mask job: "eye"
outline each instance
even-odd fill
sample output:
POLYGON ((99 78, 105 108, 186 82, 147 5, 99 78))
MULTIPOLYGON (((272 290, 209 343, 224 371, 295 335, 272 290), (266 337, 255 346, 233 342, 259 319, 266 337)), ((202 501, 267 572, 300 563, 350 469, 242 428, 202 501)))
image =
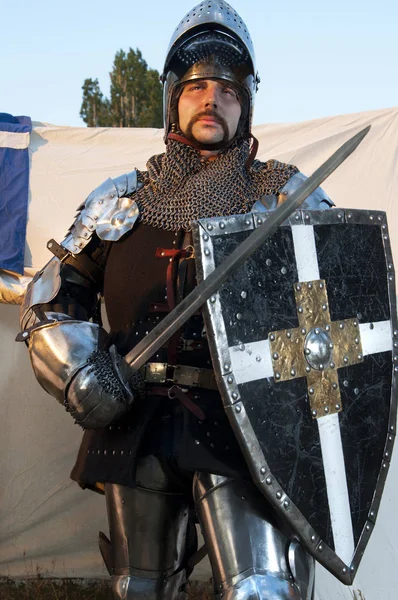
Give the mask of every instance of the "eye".
POLYGON ((232 97, 233 98, 237 98, 237 94, 235 90, 234 89, 229 87, 225 87, 223 90, 223 92, 227 95, 232 97))

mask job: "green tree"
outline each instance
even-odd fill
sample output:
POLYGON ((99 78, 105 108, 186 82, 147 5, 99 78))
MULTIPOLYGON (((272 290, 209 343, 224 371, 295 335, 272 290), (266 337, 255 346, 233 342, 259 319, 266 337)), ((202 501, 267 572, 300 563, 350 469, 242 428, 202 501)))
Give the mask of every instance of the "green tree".
POLYGON ((82 87, 83 93, 83 99, 80 114, 85 123, 89 126, 128 127, 162 127, 162 91, 158 71, 149 68, 138 48, 135 52, 131 47, 127 53, 122 50, 117 51, 115 56, 112 71, 110 75, 111 84, 110 89, 110 99, 104 98, 98 84, 98 80, 86 79, 82 87))
POLYGON ((111 126, 109 119, 109 101, 104 99, 98 83, 98 79, 86 79, 82 87, 83 93, 83 98, 80 111, 80 115, 85 123, 90 127, 111 126))

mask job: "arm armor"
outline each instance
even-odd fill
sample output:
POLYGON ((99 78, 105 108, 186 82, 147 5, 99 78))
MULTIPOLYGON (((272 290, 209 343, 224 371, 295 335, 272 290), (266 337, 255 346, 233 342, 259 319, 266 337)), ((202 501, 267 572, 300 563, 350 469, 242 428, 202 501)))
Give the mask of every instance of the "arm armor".
MULTIPOLYGON (((303 173, 299 172, 290 178, 288 182, 281 188, 278 195, 266 195, 254 204, 253 209, 255 211, 275 210, 277 206, 286 200, 288 196, 294 192, 307 178, 303 173)), ((320 186, 314 192, 307 197, 305 201, 301 204, 300 209, 317 210, 324 210, 335 206, 333 202, 320 186)))
POLYGON ((56 246, 56 255, 34 278, 28 288, 21 310, 21 332, 16 339, 27 342, 34 372, 41 386, 63 404, 79 424, 93 429, 105 426, 124 414, 133 401, 133 395, 127 381, 131 376, 131 371, 110 343, 108 335, 98 323, 89 322, 89 319, 99 320, 99 296, 102 290, 103 271, 109 246, 104 240, 115 240, 131 229, 138 215, 138 209, 132 198, 120 197, 124 194, 131 194, 138 188, 136 171, 113 180, 109 179, 92 193, 81 207, 74 223, 61 247, 52 242, 49 247, 56 246))

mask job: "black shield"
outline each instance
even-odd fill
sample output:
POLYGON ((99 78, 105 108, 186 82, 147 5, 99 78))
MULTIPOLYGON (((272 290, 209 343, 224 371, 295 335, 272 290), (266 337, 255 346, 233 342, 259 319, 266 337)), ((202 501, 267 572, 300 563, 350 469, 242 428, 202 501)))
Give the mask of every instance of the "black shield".
MULTIPOLYGON (((332 210, 328 211, 297 211, 240 267, 208 302, 204 312, 214 366, 225 409, 255 482, 275 509, 291 526, 306 550, 345 584, 351 584, 375 523, 395 437, 398 364, 398 329, 396 319, 395 278, 385 213, 373 211, 332 210)), ((193 228, 198 277, 204 279, 267 217, 263 212, 246 215, 200 220, 193 228)))

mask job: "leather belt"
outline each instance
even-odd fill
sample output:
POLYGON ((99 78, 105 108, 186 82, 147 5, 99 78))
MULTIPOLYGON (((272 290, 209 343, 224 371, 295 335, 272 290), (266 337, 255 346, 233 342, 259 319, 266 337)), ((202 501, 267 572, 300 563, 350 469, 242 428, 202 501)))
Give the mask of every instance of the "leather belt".
POLYGON ((205 369, 182 365, 171 365, 167 363, 151 362, 145 364, 140 370, 141 376, 146 383, 155 384, 159 384, 163 383, 179 385, 183 387, 194 387, 214 390, 218 390, 218 388, 213 370, 209 369, 205 369))

